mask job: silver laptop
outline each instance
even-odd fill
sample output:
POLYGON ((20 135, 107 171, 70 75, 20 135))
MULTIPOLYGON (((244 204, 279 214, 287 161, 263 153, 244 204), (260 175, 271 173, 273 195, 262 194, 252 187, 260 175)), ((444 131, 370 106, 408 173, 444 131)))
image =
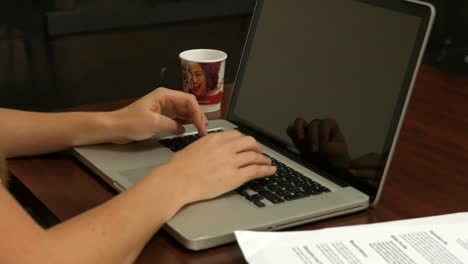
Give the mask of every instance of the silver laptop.
MULTIPOLYGON (((373 0, 318 0, 264 1, 257 2, 226 120, 209 121, 209 132, 237 129, 243 133, 254 136, 262 145, 264 153, 272 158, 278 169, 275 175, 249 182, 238 189, 213 200, 195 203, 185 207, 166 224, 164 229, 188 249, 201 250, 234 241, 234 230, 279 230, 323 219, 364 210, 378 202, 389 166, 399 130, 434 17, 434 9, 429 4, 417 1, 373 0)), ((99 145, 74 148, 74 152, 78 158, 118 191, 123 191, 131 187, 154 167, 164 162, 175 153, 198 138, 195 127, 188 125, 184 136, 158 135, 148 140, 124 145, 99 145)))

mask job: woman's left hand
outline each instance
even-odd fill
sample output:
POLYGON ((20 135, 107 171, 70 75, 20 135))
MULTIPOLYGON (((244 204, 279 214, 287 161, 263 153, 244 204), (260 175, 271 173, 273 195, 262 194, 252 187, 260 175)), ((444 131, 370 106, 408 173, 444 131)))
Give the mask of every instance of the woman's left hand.
POLYGON ((118 137, 113 143, 121 144, 136 140, 144 140, 160 132, 168 132, 176 134, 180 134, 184 133, 183 123, 193 123, 201 136, 206 135, 206 128, 208 121, 204 113, 200 108, 194 95, 161 87, 160 87, 126 107, 111 113, 115 119, 118 137))

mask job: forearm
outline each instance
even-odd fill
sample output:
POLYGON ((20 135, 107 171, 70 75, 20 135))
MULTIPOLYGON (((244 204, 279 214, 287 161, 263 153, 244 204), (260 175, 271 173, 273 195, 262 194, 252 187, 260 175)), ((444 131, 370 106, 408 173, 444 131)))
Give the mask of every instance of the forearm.
POLYGON ((38 113, 4 109, 0 109, 0 120, 2 120, 2 129, 0 129, 0 150, 6 157, 10 157, 39 154, 61 150, 72 146, 108 142, 118 137, 115 133, 115 121, 112 117, 112 112, 89 113, 85 112, 57 113, 38 113))
POLYGON ((162 170, 156 169, 153 174, 145 178, 131 189, 117 196, 108 202, 71 220, 47 230, 49 241, 54 244, 49 247, 61 253, 57 263, 71 263, 76 260, 76 263, 133 263, 145 245, 156 231, 179 210, 183 203, 182 199, 184 195, 178 187, 163 180, 170 177, 161 177, 162 170))

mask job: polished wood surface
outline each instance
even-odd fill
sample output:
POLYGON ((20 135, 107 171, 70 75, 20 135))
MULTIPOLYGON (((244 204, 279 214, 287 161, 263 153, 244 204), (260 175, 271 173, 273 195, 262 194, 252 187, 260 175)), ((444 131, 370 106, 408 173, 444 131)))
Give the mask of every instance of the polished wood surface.
MULTIPOLYGON (((294 228, 294 230, 308 230, 328 227, 379 222, 457 212, 468 211, 468 207, 466 190, 468 186, 468 78, 454 75, 424 65, 420 71, 408 109, 380 203, 376 207, 363 212, 318 222, 294 228)), ((33 192, 61 221, 66 220, 111 198, 116 193, 112 190, 92 172, 67 153, 61 153, 29 158, 13 159, 8 161, 9 170, 33 192)), ((150 241, 138 259, 138 263, 245 263, 239 248, 235 243, 200 252, 192 252, 185 249, 164 232, 160 231, 150 241)), ((107 104, 84 107, 87 110, 110 110, 131 101, 124 101, 111 104, 107 104)), ((225 113, 229 93, 226 93, 223 110, 210 116, 214 118, 225 113)))

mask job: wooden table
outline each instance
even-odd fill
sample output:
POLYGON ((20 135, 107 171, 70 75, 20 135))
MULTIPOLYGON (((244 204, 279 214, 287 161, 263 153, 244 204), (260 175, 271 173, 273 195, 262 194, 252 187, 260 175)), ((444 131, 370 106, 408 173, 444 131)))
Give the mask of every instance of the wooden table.
MULTIPOLYGON (((397 147, 380 204, 366 211, 302 226, 293 230, 309 230, 327 227, 380 222, 464 211, 468 211, 468 125, 468 78, 456 76, 427 66, 422 66, 397 147)), ((70 155, 62 154, 54 154, 42 156, 9 160, 8 165, 10 172, 22 182, 59 220, 63 221, 98 205, 111 198, 116 193, 89 170, 70 155)), ((163 230, 156 234, 143 251, 137 263, 245 263, 239 248, 235 243, 200 252, 192 252, 184 249, 163 230)), ((88 106, 86 110, 113 109, 126 102, 119 102, 115 104, 88 106)))

